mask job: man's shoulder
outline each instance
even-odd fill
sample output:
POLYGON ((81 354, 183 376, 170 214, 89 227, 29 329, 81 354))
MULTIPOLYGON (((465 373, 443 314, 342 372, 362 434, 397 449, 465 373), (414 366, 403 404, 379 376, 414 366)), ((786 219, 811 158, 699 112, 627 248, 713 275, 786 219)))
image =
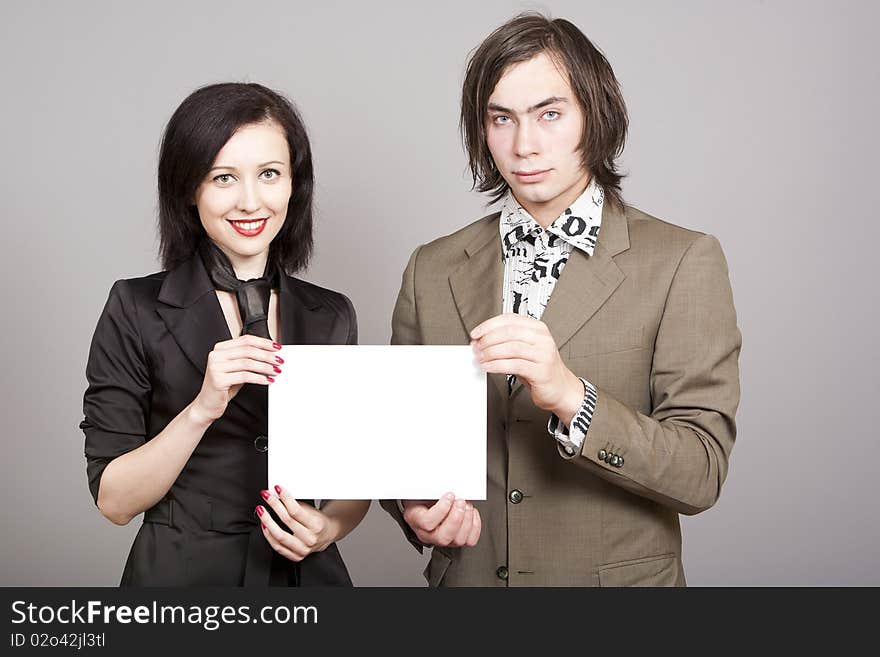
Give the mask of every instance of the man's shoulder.
POLYGON ((647 213, 632 206, 626 205, 624 210, 630 245, 630 251, 640 255, 645 254, 655 254, 662 257, 679 257, 690 248, 693 243, 705 236, 705 233, 675 224, 647 213))
POLYGON ((419 247, 419 259, 429 261, 441 260, 446 262, 464 257, 467 251, 472 252, 481 247, 494 238, 500 239, 498 224, 500 212, 496 211, 481 218, 451 233, 435 239, 419 247))

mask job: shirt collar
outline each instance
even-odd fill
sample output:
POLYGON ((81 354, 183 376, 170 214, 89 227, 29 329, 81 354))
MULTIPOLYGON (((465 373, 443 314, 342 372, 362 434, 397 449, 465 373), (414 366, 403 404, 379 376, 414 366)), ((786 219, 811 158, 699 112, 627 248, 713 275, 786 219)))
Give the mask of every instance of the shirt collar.
MULTIPOLYGON (((598 238, 604 201, 604 191, 595 183, 595 179, 591 178, 590 182, 582 194, 546 229, 549 234, 557 237, 591 256, 598 238)), ((507 192, 502 206, 500 220, 500 231, 504 254, 508 254, 518 242, 528 237, 532 240, 542 231, 541 227, 537 222, 515 199, 511 191, 507 192)))

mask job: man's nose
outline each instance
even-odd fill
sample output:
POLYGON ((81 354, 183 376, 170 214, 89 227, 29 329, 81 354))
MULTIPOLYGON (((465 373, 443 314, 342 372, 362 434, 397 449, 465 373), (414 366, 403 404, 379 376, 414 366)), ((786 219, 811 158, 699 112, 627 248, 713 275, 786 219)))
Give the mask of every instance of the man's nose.
POLYGON ((539 150, 538 137, 535 129, 528 120, 523 120, 517 126, 514 141, 514 150, 516 155, 522 158, 526 158, 536 154, 539 150))

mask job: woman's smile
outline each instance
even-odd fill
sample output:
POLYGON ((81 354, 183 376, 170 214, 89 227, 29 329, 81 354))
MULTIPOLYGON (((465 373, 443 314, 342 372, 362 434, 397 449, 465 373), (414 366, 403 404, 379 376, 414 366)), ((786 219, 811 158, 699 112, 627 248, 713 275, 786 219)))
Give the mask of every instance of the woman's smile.
POLYGON ((227 219, 227 221, 234 229, 238 233, 247 237, 253 237, 259 235, 263 230, 268 222, 268 217, 263 218, 235 220, 227 219))

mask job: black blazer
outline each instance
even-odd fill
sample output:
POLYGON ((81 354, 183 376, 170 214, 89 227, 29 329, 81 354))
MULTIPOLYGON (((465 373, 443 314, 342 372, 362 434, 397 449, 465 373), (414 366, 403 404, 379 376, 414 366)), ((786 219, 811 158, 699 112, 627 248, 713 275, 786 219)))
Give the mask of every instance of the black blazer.
MULTIPOLYGON (((298 565, 275 553, 262 535, 253 509, 263 501, 258 492, 267 487, 267 388, 246 384, 230 403, 224 415, 210 426, 165 498, 146 513, 127 560, 121 586, 257 585, 352 585, 335 544, 308 556, 298 565)), ((221 307, 201 259, 197 255, 174 270, 114 283, 95 331, 86 370, 89 385, 84 397, 85 452, 90 490, 96 501, 102 472, 112 459, 138 447, 156 435, 199 394, 208 356, 215 343, 231 338, 221 307)), ((282 344, 357 344, 357 329, 354 308, 346 296, 288 276, 281 276, 278 296, 282 344)), ((295 363, 287 363, 285 376, 298 376, 295 363)))

